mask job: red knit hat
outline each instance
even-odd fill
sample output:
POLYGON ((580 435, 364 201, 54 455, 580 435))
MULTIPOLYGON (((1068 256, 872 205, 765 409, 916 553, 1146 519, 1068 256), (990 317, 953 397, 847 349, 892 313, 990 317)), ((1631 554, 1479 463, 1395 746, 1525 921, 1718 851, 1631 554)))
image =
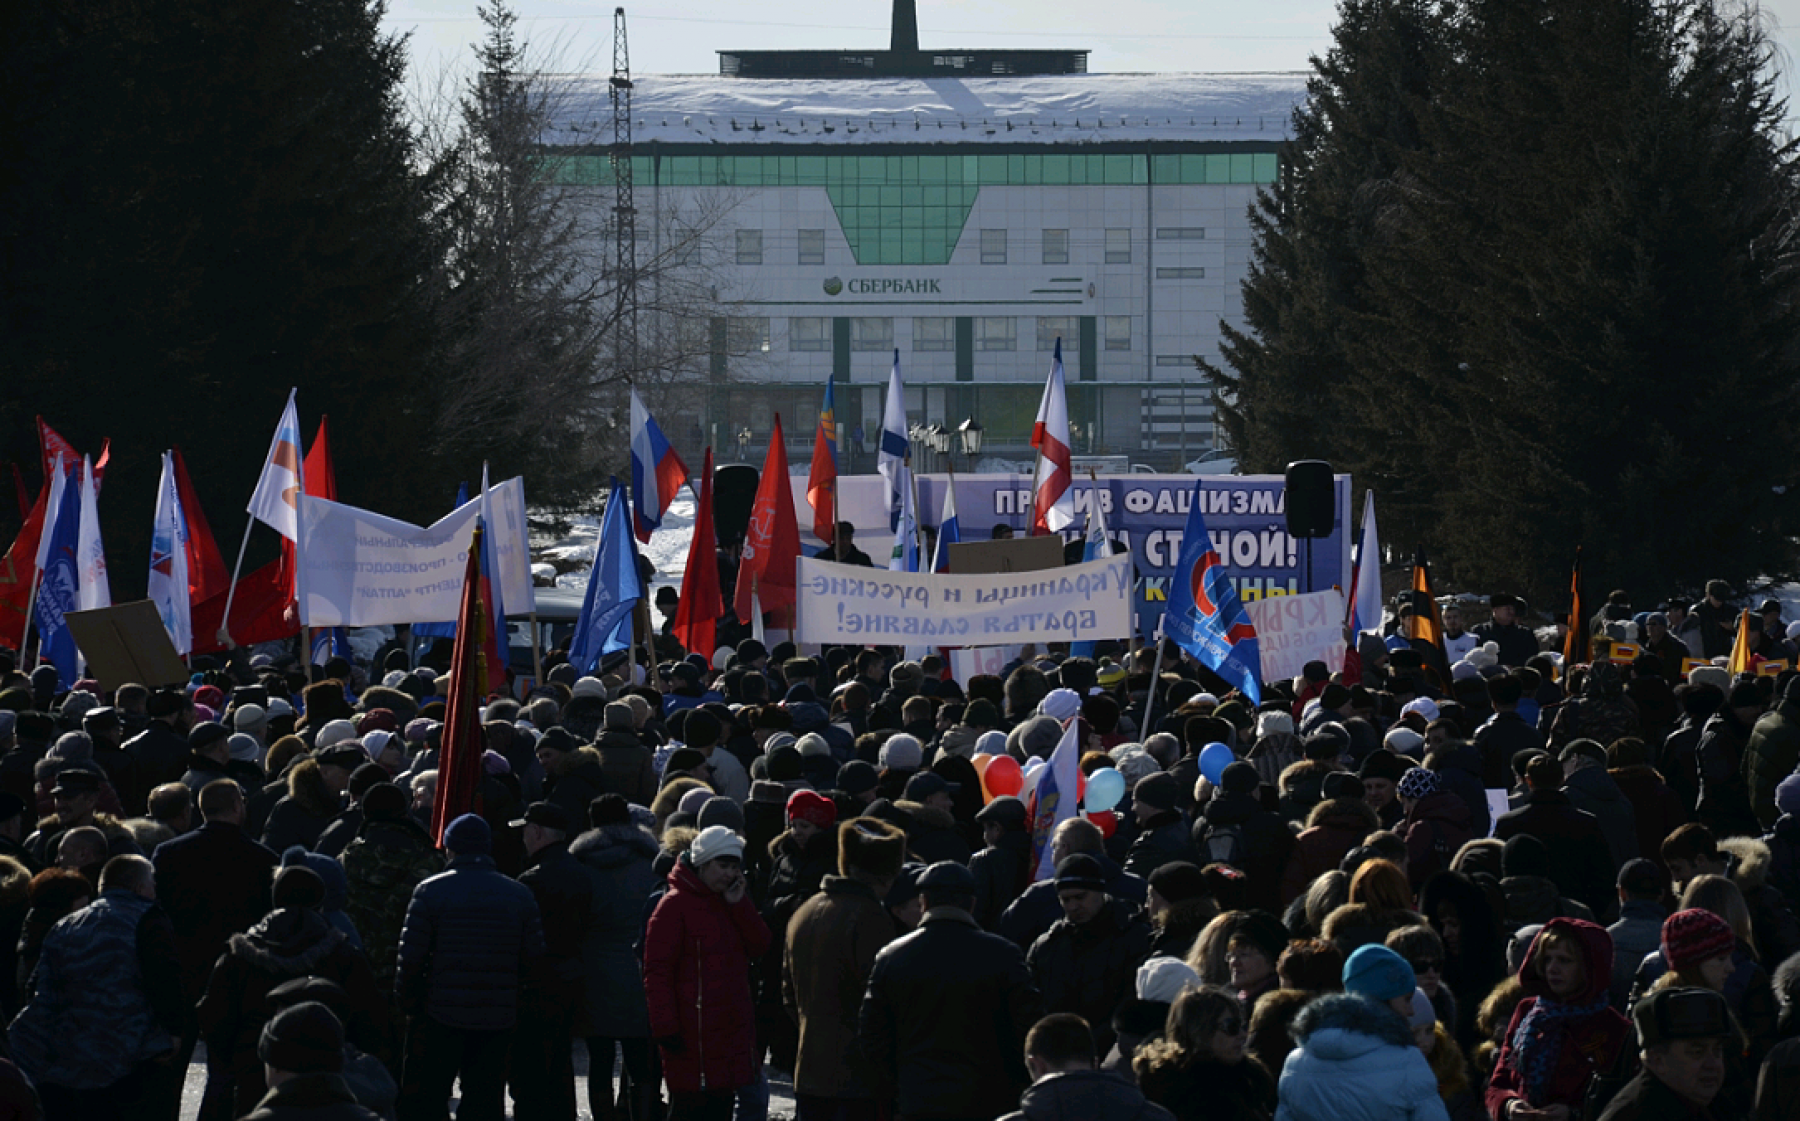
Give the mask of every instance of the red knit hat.
POLYGON ((786 814, 789 820, 807 821, 821 828, 831 828, 837 821, 837 807, 831 799, 810 790, 798 790, 789 797, 786 804, 786 814))
POLYGON ((1672 914, 1663 924, 1661 934, 1662 953, 1670 970, 1677 971, 1693 967, 1707 960, 1732 953, 1736 945, 1735 934, 1727 922, 1711 912, 1699 909, 1688 909, 1672 914))

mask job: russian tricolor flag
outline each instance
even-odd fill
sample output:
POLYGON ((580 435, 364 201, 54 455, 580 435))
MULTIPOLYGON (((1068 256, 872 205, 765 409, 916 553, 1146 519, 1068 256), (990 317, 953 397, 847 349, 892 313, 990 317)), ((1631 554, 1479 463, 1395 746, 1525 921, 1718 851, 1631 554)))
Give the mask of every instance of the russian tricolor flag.
POLYGON ((641 543, 648 543, 653 530, 659 527, 663 516, 680 487, 688 481, 688 471, 633 388, 630 397, 631 489, 636 537, 641 543))

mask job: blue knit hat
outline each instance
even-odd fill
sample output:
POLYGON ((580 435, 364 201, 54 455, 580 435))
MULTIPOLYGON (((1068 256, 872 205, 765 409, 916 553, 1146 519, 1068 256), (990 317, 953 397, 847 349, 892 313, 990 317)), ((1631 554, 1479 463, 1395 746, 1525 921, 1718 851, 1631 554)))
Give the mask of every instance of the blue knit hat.
POLYGON ((1346 960, 1342 974, 1343 987, 1348 992, 1381 1002, 1412 994, 1417 986, 1416 976, 1411 965, 1395 951, 1379 944, 1368 944, 1359 948, 1346 960))
POLYGON ((455 855, 478 854, 490 854, 492 850, 491 830, 486 821, 479 816, 471 813, 462 815, 453 820, 444 830, 443 847, 455 855))

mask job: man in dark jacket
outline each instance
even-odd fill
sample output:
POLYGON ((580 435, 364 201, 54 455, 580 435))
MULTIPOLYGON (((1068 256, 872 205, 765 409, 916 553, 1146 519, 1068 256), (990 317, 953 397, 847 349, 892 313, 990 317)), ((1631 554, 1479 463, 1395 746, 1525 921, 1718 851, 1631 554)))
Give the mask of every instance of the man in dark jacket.
POLYGON ((1524 805, 1501 816, 1495 825, 1494 838, 1503 841, 1520 834, 1533 836, 1560 856, 1552 865, 1550 877, 1562 894, 1575 898, 1597 915, 1616 913, 1612 887, 1613 875, 1606 838, 1595 816, 1576 807, 1562 790, 1563 778, 1562 765, 1547 754, 1534 757, 1527 766, 1526 777, 1529 792, 1524 805))
POLYGON ((1005 1115, 1000 1121, 1061 1121, 1066 1118, 1104 1118, 1110 1121, 1173 1121, 1173 1115, 1162 1106, 1148 1101, 1134 1083, 1112 1072, 1098 1070, 1096 1043, 1087 1023, 1077 1016, 1060 1012, 1044 1017, 1029 1032, 1025 1045, 1026 1063, 1034 1082, 1021 1098, 1019 1111, 1005 1115))
MULTIPOLYGON (((1105 855, 1104 839, 1097 826, 1087 819, 1077 817, 1061 823, 1053 833, 1049 853, 1053 867, 1071 854, 1081 851, 1093 855, 1103 868, 1109 896, 1141 905, 1147 897, 1147 880, 1126 872, 1105 855)), ((1037 938, 1063 917, 1054 881, 1047 879, 1032 884, 1003 912, 996 932, 1018 946, 1022 952, 1030 948, 1037 938)))
POLYGON ((1474 743, 1482 758, 1482 779, 1484 788, 1504 790, 1511 785, 1511 760, 1523 750, 1543 750, 1544 739, 1541 733, 1516 711, 1523 697, 1523 687, 1519 678, 1511 674, 1502 674, 1487 680, 1486 687, 1495 714, 1475 730, 1474 743))
POLYGON ((399 1105, 402 1121, 443 1118, 454 1080, 461 1078, 461 1111, 480 1118, 501 1118, 508 1050, 519 1011, 521 986, 545 948, 538 906, 529 889, 499 873, 494 866, 490 828, 478 815, 466 814, 449 823, 442 839, 452 858, 446 871, 421 882, 413 893, 403 925, 395 985, 397 1007, 410 1018, 399 1105))
POLYGON ((1511 668, 1522 666, 1538 652, 1536 639, 1531 630, 1517 623, 1517 614, 1522 605, 1520 600, 1508 594, 1490 595, 1489 604, 1492 615, 1490 620, 1472 628, 1479 643, 1494 642, 1498 645, 1498 664, 1511 668))
POLYGON ((1564 772, 1564 791, 1576 807, 1594 815, 1607 841, 1613 868, 1620 868, 1639 855, 1635 811, 1607 770, 1606 750, 1595 740, 1583 738, 1571 742, 1558 753, 1564 772))
POLYGON ((1752 809, 1764 830, 1771 828, 1780 815, 1774 802, 1775 787, 1800 766, 1800 675, 1788 680, 1780 704, 1756 721, 1744 750, 1742 768, 1752 809))
POLYGON ((589 803, 608 791, 600 757, 594 748, 580 744, 575 735, 559 725, 550 729, 539 739, 536 750, 537 757, 545 772, 544 799, 561 807, 573 822, 585 820, 589 803))
POLYGON ((1280 815, 1264 808, 1257 795, 1261 784, 1260 775, 1253 764, 1240 759, 1228 765, 1222 775, 1220 789, 1204 808, 1203 819, 1195 824, 1193 834, 1199 864, 1228 863, 1245 873, 1248 883, 1246 906, 1278 913, 1281 909, 1280 881, 1294 843, 1294 835, 1280 815))
POLYGON ((974 891, 973 878, 965 867, 945 861, 925 869, 919 883, 926 911, 920 928, 878 953, 858 1016, 863 1049, 872 1066, 877 1095, 895 1102, 900 1121, 920 1119, 991 1118, 1010 1109, 1027 1082, 1022 1062, 1023 1040, 1039 1013, 1040 999, 1022 954, 1007 940, 981 931, 970 914, 974 891))
POLYGON ((123 749, 134 758, 138 789, 146 792, 166 782, 179 782, 187 767, 189 751, 187 735, 194 723, 195 712, 192 699, 181 689, 159 689, 150 696, 148 703, 150 723, 147 729, 126 742, 123 749))
POLYGON ((254 1111, 246 1115, 245 1121, 377 1121, 378 1115, 358 1104, 341 1072, 344 1066, 344 1030, 337 1018, 323 1003, 302 1002, 277 1014, 263 1029, 257 1053, 264 1065, 270 1090, 254 1111))
POLYGON ((593 745, 600 763, 604 792, 620 794, 629 803, 648 807, 656 794, 656 778, 652 753, 637 733, 635 712, 629 704, 614 701, 603 709, 603 728, 593 745))
POLYGON ((1180 784, 1173 774, 1157 773, 1142 777, 1133 788, 1132 811, 1140 826, 1140 832, 1132 843, 1124 863, 1124 870, 1140 877, 1146 877, 1164 864, 1176 862, 1192 862, 1195 856, 1188 824, 1179 809, 1180 784))
POLYGON ((982 827, 986 847, 971 858, 968 864, 976 884, 974 916, 984 929, 995 932, 1004 912, 1030 883, 1033 860, 1025 806, 1017 797, 1004 796, 996 798, 976 814, 976 823, 982 827))
POLYGON ((1711 990, 1695 988, 1672 988, 1653 993, 1639 1001, 1633 1012, 1644 1065, 1638 1074, 1622 1088, 1600 1116, 1600 1121, 1647 1121, 1712 1117, 1708 1108, 1726 1084, 1725 1045, 1737 1035, 1725 999, 1711 990))
POLYGON ((577 1110, 571 1042, 585 991, 583 948, 592 911, 592 883, 585 868, 569 852, 571 821, 561 807, 547 801, 530 805, 522 818, 509 824, 521 831, 528 866, 518 879, 532 892, 542 918, 545 952, 527 986, 509 1077, 516 1114, 522 1117, 540 1117, 557 1121, 573 1121, 577 1110))
POLYGON ((1056 866, 1055 885, 1065 915, 1034 943, 1026 959, 1047 1011, 1072 1013, 1097 1026, 1095 1044, 1100 1053, 1109 1051, 1115 1038, 1111 1027, 1113 1015, 1124 996, 1132 991, 1136 969, 1149 954, 1154 932, 1135 906, 1107 895, 1103 868, 1091 854, 1079 853, 1066 858, 1056 866))

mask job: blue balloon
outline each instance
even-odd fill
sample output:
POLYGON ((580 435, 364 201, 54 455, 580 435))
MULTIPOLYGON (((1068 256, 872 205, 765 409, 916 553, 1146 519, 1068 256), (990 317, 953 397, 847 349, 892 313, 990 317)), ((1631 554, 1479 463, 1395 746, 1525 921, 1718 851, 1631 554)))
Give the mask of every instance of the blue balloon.
POLYGON ((1097 770, 1088 776, 1083 804, 1090 813, 1114 809, 1124 797, 1126 789, 1126 779, 1116 768, 1106 767, 1097 770))
POLYGON ((1210 784, 1216 786, 1220 784, 1224 770, 1236 759, 1231 748, 1219 741, 1208 744, 1200 753, 1199 760, 1200 771, 1210 784))

